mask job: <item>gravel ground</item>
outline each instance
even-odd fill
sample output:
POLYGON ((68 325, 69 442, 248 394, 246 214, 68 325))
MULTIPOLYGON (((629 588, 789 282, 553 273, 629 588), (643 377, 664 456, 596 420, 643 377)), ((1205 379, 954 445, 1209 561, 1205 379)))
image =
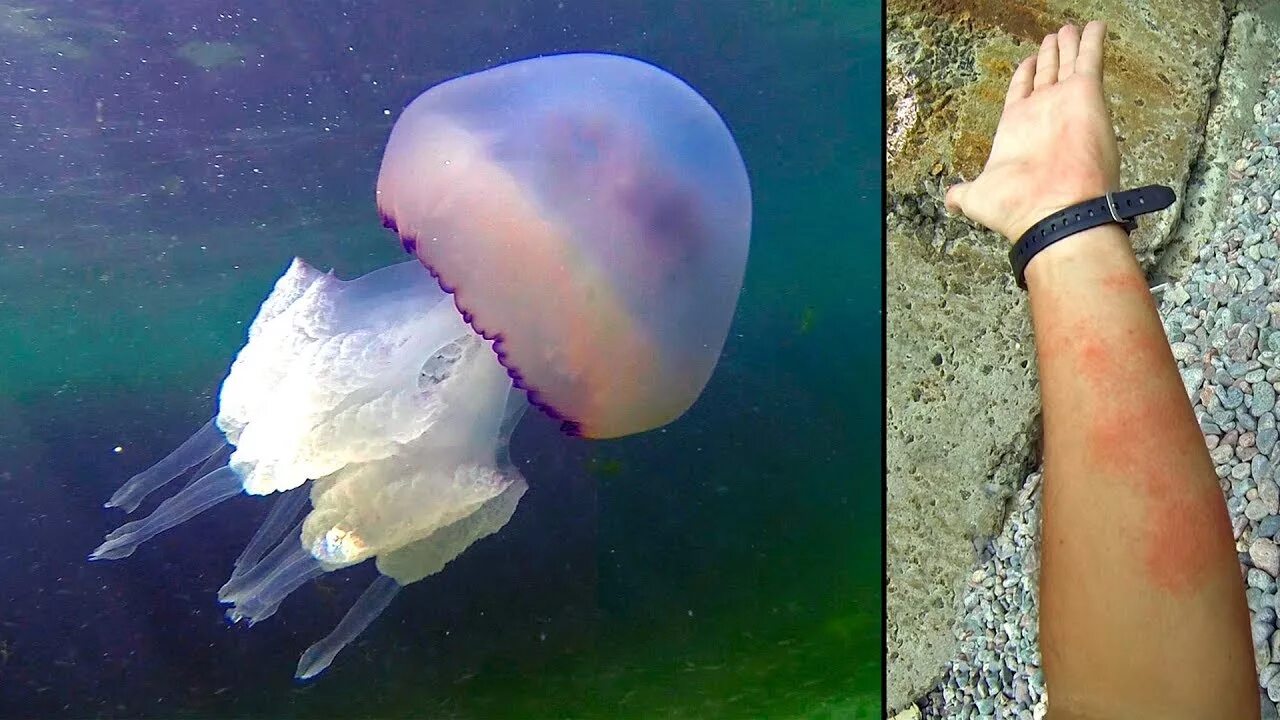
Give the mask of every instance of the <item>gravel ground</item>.
MULTIPOLYGON (((1194 406, 1228 506, 1248 597, 1264 719, 1280 720, 1280 634, 1276 628, 1280 564, 1280 502, 1277 392, 1280 388, 1280 275, 1277 271, 1277 243, 1280 239, 1280 78, 1273 74, 1262 101, 1254 108, 1255 124, 1230 168, 1225 215, 1186 278, 1158 289, 1160 312, 1189 397, 1194 406)), ((1039 668, 1037 590, 1040 473, 1033 473, 1015 498, 1001 535, 980 551, 980 563, 968 582, 964 598, 965 617, 957 631, 961 649, 937 688, 917 703, 924 718, 1041 718, 1044 714, 1043 676, 1039 668)))

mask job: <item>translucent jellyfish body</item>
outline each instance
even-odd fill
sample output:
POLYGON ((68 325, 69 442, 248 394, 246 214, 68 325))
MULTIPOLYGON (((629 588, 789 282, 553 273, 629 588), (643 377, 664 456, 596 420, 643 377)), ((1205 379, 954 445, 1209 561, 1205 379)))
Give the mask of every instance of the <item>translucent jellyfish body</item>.
POLYGON ((750 193, 744 166, 728 130, 706 101, 678 79, 640 60, 581 53, 522 61, 431 87, 409 106, 393 128, 378 181, 378 210, 416 259, 345 282, 295 259, 262 305, 221 389, 217 416, 166 458, 128 481, 106 504, 133 512, 151 492, 194 469, 194 480, 147 516, 111 532, 90 559, 125 558, 147 539, 239 494, 278 496, 271 511, 237 561, 219 596, 231 621, 259 622, 273 614, 284 597, 314 577, 373 558, 380 575, 331 634, 303 652, 296 676, 315 676, 386 607, 400 587, 436 573, 474 542, 504 527, 528 486, 506 456, 511 431, 530 404, 562 421, 569 434, 610 438, 658 427, 683 414, 701 392, 721 351, 743 279, 750 228, 750 193))

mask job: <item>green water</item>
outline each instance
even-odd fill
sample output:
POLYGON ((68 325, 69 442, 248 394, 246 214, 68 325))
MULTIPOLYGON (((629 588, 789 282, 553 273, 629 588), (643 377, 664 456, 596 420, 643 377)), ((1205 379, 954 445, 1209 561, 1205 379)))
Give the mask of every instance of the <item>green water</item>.
MULTIPOLYGON (((241 663, 240 682, 175 687, 162 702, 142 688, 114 691, 87 651, 75 664, 74 677, 46 665, 37 642, 77 643, 75 623, 33 610, 7 631, 32 660, 9 675, 26 690, 0 702, 0 715, 339 716, 503 718, 870 718, 881 713, 881 480, 880 7, 869 3, 722 3, 698 13, 655 6, 647 33, 625 32, 608 48, 654 59, 671 68, 701 68, 699 85, 732 126, 751 174, 756 207, 747 279, 724 358, 702 399, 686 417, 660 432, 612 442, 586 443, 532 429, 526 445, 569 460, 540 475, 541 459, 530 460, 531 494, 551 483, 588 489, 593 522, 584 582, 571 591, 552 587, 542 602, 587 609, 556 618, 546 639, 536 638, 515 611, 475 589, 484 638, 462 669, 451 666, 443 634, 428 643, 406 642, 405 623, 432 617, 425 593, 466 593, 485 576, 477 560, 410 587, 319 682, 299 689, 287 682, 295 655, 315 637, 300 625, 320 592, 302 593, 259 629, 173 652, 208 654, 196 664, 241 663), (48 703, 39 685, 65 694, 67 707, 48 703), (285 643, 266 655, 255 634, 285 643), (691 39, 672 45, 675 31, 691 39)), ((117 429, 158 426, 176 441, 209 417, 216 388, 258 305, 294 254, 349 278, 403 257, 373 216, 371 190, 342 202, 303 203, 286 191, 280 207, 237 214, 233 206, 205 214, 176 196, 164 199, 171 222, 113 222, 120 206, 109 198, 66 201, 75 213, 45 211, 18 192, 0 199, 0 400, 7 412, 0 428, 3 497, 20 500, 36 483, 54 483, 77 498, 57 522, 98 532, 117 519, 87 504, 169 449, 117 429), (73 429, 95 477, 57 473, 55 437, 73 429), (119 438, 138 438, 119 455, 108 452, 119 438)), ((85 548, 75 547, 36 568, 9 554, 0 577, 22 577, 26 593, 72 585, 89 610, 96 587, 132 582, 124 571, 94 564, 93 575, 70 581, 49 566, 79 567, 85 548)), ((217 613, 211 594, 193 587, 189 599, 154 599, 171 607, 202 609, 206 626, 217 613)), ((349 138, 366 157, 380 152, 379 127, 349 138)), ((345 611, 345 599, 312 624, 325 628, 345 611)), ((518 588, 489 589, 495 596, 521 602, 518 588)), ((231 546, 215 550, 226 565, 238 550, 231 546)), ((176 624, 153 630, 171 636, 184 631, 176 624)), ((347 179, 356 187, 372 185, 371 177, 347 179)))

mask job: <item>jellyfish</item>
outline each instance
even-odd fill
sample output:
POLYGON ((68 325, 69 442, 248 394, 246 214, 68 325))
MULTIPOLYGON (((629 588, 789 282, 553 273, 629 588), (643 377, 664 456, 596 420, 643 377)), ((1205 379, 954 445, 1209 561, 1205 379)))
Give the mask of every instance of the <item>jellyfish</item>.
POLYGON ((652 430, 679 418, 701 394, 722 351, 743 281, 750 237, 751 195, 746 168, 728 127, 708 102, 684 82, 647 62, 614 55, 575 52, 514 62, 431 86, 405 108, 391 130, 375 188, 380 219, 413 258, 346 281, 295 258, 262 303, 220 389, 216 416, 169 455, 125 483, 105 505, 134 512, 148 495, 181 477, 191 481, 144 517, 109 533, 91 560, 127 558, 142 542, 238 495, 276 496, 265 519, 237 559, 218 595, 231 622, 267 620, 292 591, 320 575, 373 559, 379 574, 329 635, 304 650, 294 676, 315 677, 387 607, 401 587, 435 574, 475 542, 502 529, 529 487, 507 454, 511 432, 530 407, 558 421, 565 435, 591 439, 615 438, 652 430))

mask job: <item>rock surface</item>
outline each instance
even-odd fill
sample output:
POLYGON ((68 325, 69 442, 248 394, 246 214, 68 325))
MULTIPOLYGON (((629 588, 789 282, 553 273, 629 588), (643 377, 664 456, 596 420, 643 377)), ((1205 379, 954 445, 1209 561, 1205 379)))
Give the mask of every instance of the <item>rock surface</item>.
MULTIPOLYGON (((948 181, 976 176, 986 158, 1009 77, 1017 60, 1033 52, 1042 37, 1067 21, 1109 20, 1106 89, 1120 138, 1125 186, 1162 182, 1174 188, 1180 199, 1197 157, 1224 42, 1226 14, 1221 3, 1208 0, 1149 0, 1140 4, 1099 0, 1083 18, 1062 1, 888 0, 886 49, 887 209, 887 424, 888 708, 900 709, 935 683, 957 648, 953 628, 960 614, 959 599, 979 546, 997 532, 1007 498, 1032 464, 1038 406, 1029 322, 1023 296, 1009 278, 1005 240, 943 213, 940 194, 948 181)), ((1141 258, 1147 265, 1168 242, 1181 204, 1145 221, 1133 240, 1141 258)))

